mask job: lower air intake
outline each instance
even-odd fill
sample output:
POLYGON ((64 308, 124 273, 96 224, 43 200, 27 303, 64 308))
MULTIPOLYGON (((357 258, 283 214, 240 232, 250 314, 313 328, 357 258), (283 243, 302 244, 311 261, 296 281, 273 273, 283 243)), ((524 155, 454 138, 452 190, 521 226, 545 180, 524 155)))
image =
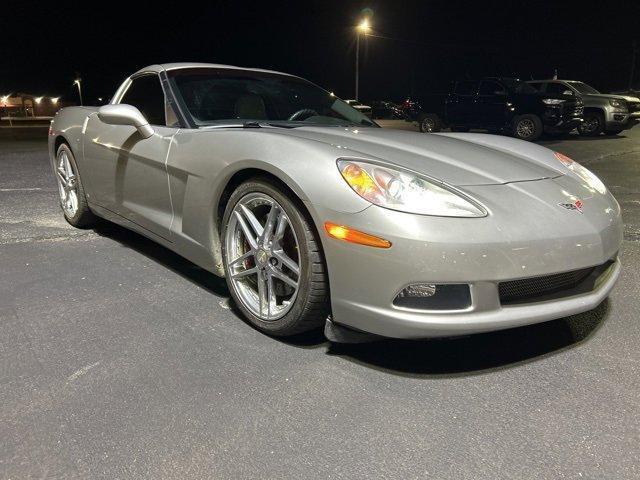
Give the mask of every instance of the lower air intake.
POLYGON ((589 277, 596 269, 602 267, 592 267, 583 269, 555 274, 503 282, 499 283, 499 295, 501 304, 520 303, 528 301, 535 301, 540 297, 574 289, 589 277))

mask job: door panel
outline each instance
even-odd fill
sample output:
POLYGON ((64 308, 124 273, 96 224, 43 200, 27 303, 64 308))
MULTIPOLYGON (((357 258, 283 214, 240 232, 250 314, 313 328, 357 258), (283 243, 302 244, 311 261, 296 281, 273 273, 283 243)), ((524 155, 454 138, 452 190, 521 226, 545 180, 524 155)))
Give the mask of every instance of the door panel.
POLYGON ((98 115, 92 115, 88 121, 84 138, 84 155, 87 172, 81 172, 88 180, 91 192, 89 200, 120 215, 154 233, 167 239, 170 235, 169 230, 173 214, 168 185, 166 161, 172 141, 177 129, 168 127, 154 126, 155 134, 147 139, 142 138, 134 127, 118 125, 108 125, 99 120, 98 115))
POLYGON ((508 98, 505 88, 497 82, 489 81, 482 81, 478 93, 476 107, 476 112, 478 124, 484 126, 501 126, 505 124, 506 117, 508 98))
POLYGON ((447 108, 446 115, 448 123, 455 125, 468 125, 473 122, 474 118, 475 103, 477 88, 477 82, 469 81, 461 81, 456 84, 453 94, 447 99, 446 108, 447 108))

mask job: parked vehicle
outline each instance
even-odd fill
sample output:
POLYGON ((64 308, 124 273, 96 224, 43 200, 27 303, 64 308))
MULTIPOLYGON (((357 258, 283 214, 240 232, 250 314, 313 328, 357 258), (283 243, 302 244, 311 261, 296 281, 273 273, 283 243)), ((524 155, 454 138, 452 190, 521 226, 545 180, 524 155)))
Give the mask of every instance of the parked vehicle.
POLYGON ((419 99, 412 98, 408 98, 403 102, 402 107, 404 113, 409 119, 417 123, 421 132, 425 133, 438 132, 444 127, 443 123, 446 116, 445 105, 447 94, 434 94, 423 96, 419 99))
POLYGON ((498 77, 479 80, 466 80, 455 82, 451 93, 444 98, 444 104, 434 105, 440 96, 431 96, 427 109, 418 102, 419 108, 413 107, 413 116, 420 124, 422 131, 437 131, 441 128, 447 126, 453 131, 467 131, 471 129, 486 129, 493 133, 507 133, 523 140, 535 140, 541 136, 544 131, 553 133, 573 130, 582 123, 583 107, 581 97, 573 95, 553 94, 540 95, 537 90, 519 79, 498 77))
POLYGON ((360 102, 356 100, 350 99, 346 100, 344 100, 345 102, 358 111, 369 117, 371 117, 372 111, 372 107, 368 105, 365 105, 360 102))
POLYGON ((99 216, 139 232, 225 280, 240 314, 258 329, 274 336, 292 335, 323 326, 329 339, 340 342, 361 331, 400 339, 462 335, 542 322, 593 309, 607 297, 617 280, 621 268, 617 256, 623 238, 620 205, 595 175, 561 153, 513 139, 479 134, 428 135, 384 129, 330 93, 303 79, 278 72, 207 64, 163 64, 143 68, 124 81, 108 106, 63 108, 50 126, 48 149, 64 217, 74 227, 89 228, 99 216))
POLYGON ((385 100, 379 100, 370 102, 372 111, 371 116, 372 119, 391 120, 395 120, 408 119, 401 106, 393 102, 385 100))
POLYGON ((616 135, 627 129, 631 128, 640 122, 640 100, 637 96, 627 95, 603 94, 584 82, 572 80, 536 80, 527 82, 544 95, 551 93, 578 96, 583 99, 584 107, 584 122, 578 129, 581 135, 596 136, 602 133, 609 135, 616 135))

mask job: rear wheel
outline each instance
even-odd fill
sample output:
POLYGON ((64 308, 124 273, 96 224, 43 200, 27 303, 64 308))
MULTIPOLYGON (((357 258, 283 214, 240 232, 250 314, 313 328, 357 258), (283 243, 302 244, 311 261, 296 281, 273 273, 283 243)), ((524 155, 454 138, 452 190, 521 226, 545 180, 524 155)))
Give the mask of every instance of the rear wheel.
POLYGON ((287 336, 304 332, 322 326, 329 313, 329 290, 324 260, 319 241, 313 227, 302 210, 277 185, 266 179, 257 179, 244 182, 233 192, 225 209, 222 234, 223 258, 227 282, 232 298, 248 321, 259 329, 272 335, 287 336))
POLYGON ((527 141, 533 141, 538 139, 543 134, 543 124, 538 116, 530 114, 526 114, 524 115, 520 115, 513 119, 512 128, 513 136, 519 139, 527 141))
POLYGON ((584 115, 584 120, 578 128, 579 134, 587 136, 597 136, 601 134, 604 130, 605 122, 603 113, 597 112, 586 112, 584 115))
POLYGON ((67 144, 61 144, 57 151, 55 167, 55 171, 57 179, 60 204, 63 211, 64 216, 68 223, 79 228, 89 228, 95 224, 96 218, 89 208, 86 198, 83 186, 73 154, 67 144))
POLYGON ((429 133, 442 131, 441 130, 442 127, 440 119, 437 115, 433 114, 425 114, 420 117, 419 122, 420 131, 423 133, 429 133))

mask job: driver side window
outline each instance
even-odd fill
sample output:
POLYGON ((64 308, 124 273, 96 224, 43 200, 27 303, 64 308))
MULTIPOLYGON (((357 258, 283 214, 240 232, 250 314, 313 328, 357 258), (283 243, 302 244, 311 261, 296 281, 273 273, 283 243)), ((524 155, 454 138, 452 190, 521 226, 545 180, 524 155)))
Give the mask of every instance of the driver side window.
POLYGON ((548 83, 546 89, 546 93, 553 94, 561 94, 559 95, 565 94, 572 95, 573 93, 569 87, 560 83, 548 83), (570 93, 565 93, 568 92, 570 93))
POLYGON ((503 86, 496 82, 490 81, 482 81, 479 90, 478 95, 482 95, 486 96, 493 95, 497 95, 506 93, 503 86))
POLYGON ((144 115, 151 125, 160 126, 167 126, 165 98, 160 81, 157 75, 144 75, 133 79, 131 84, 121 99, 120 103, 134 106, 144 115))

